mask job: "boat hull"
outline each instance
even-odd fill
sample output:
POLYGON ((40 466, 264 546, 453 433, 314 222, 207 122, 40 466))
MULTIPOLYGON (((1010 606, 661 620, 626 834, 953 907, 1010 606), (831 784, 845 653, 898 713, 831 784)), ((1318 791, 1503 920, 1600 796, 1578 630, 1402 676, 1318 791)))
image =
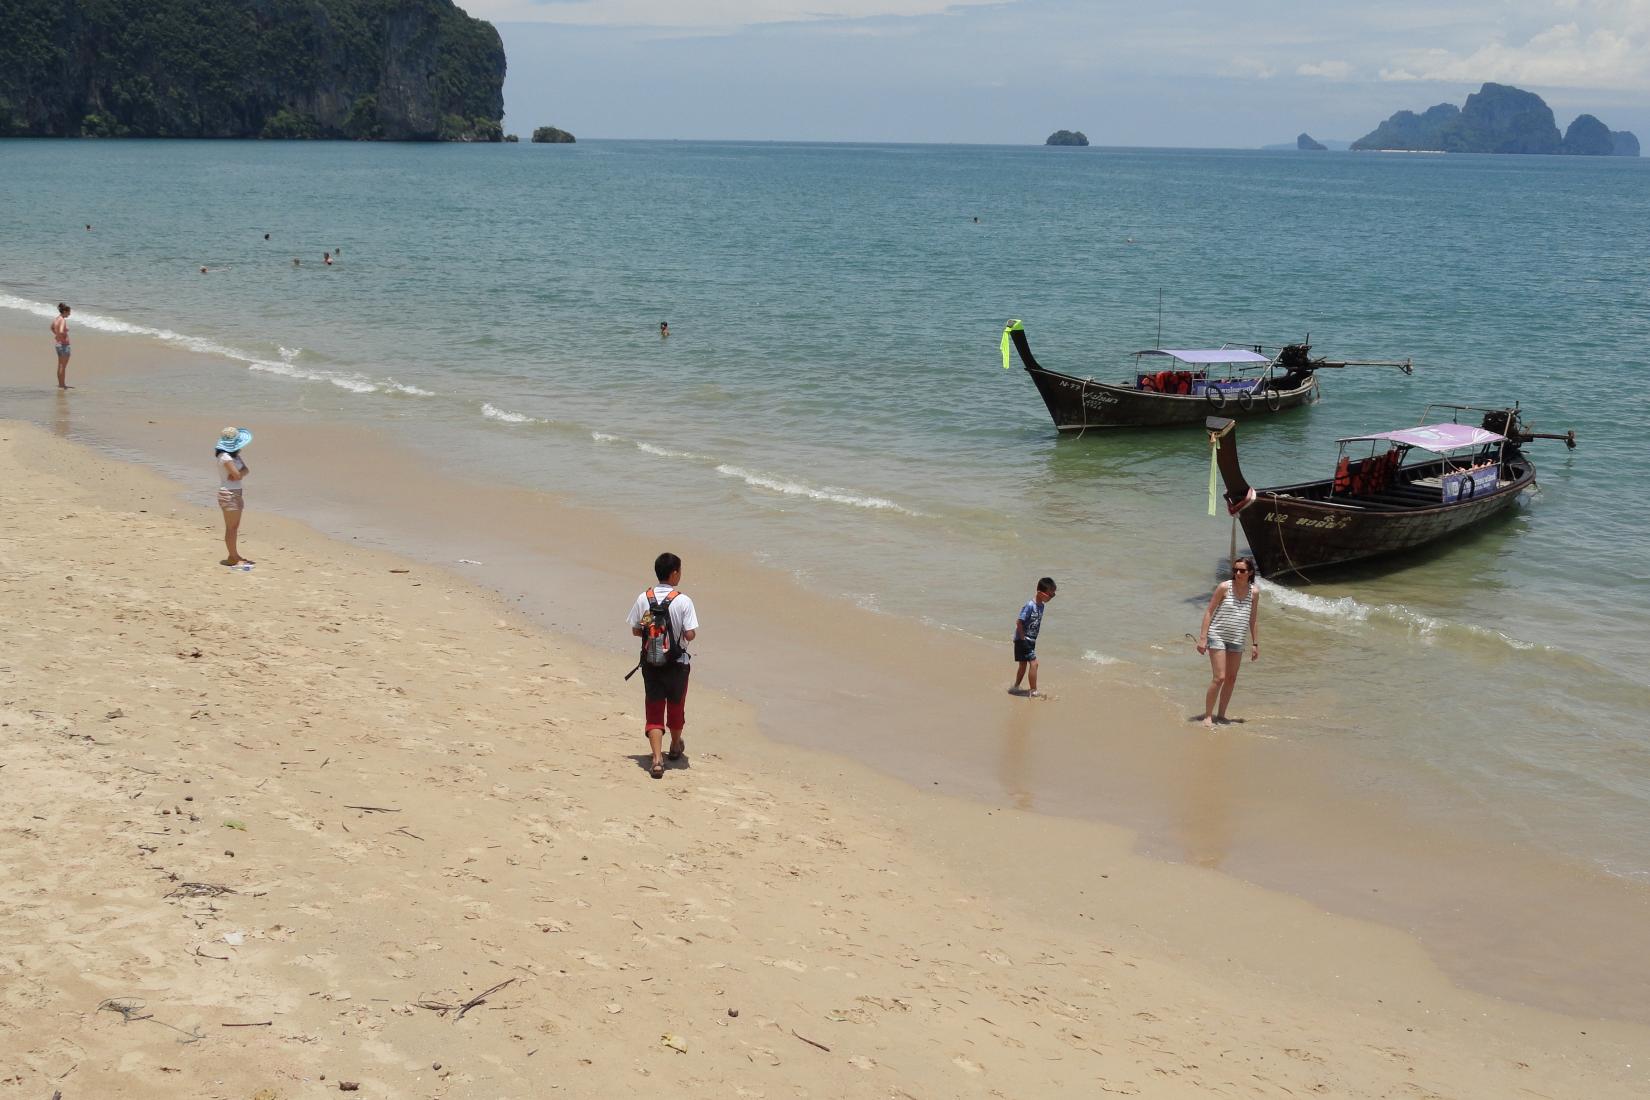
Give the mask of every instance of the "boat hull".
POLYGON ((1168 427, 1201 424, 1211 414, 1240 419, 1257 418, 1315 403, 1319 395, 1315 374, 1290 388, 1273 390, 1255 395, 1246 404, 1229 395, 1220 406, 1203 395, 1182 395, 1151 392, 1124 385, 1097 382, 1030 366, 1026 367, 1056 427, 1061 432, 1081 432, 1094 429, 1168 427))
POLYGON ((1535 480, 1534 465, 1523 459, 1506 463, 1505 484, 1469 501, 1416 509, 1374 511, 1310 497, 1328 486, 1320 482, 1255 491, 1255 499, 1237 514, 1261 574, 1272 579, 1300 576, 1410 552, 1462 532, 1510 509, 1535 480))

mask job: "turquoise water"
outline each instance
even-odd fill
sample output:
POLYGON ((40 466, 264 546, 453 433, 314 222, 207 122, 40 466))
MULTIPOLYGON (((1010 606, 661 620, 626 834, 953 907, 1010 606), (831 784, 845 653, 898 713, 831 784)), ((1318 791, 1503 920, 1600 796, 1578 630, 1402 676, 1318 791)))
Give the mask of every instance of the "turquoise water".
POLYGON ((1019 316, 1046 366, 1105 378, 1127 372, 1126 353, 1157 343, 1159 291, 1165 346, 1311 339, 1332 358, 1415 358, 1416 376, 1373 370, 1325 375, 1323 404, 1242 433, 1245 467, 1258 484, 1329 472, 1335 436, 1414 423, 1428 401, 1521 402, 1540 430, 1576 429, 1581 449, 1537 448, 1541 488, 1509 519, 1399 571, 1273 592, 1263 617, 1266 659, 1245 673, 1238 702, 1269 737, 1335 742, 1403 769, 1439 776, 1518 837, 1624 875, 1650 877, 1649 584, 1650 526, 1640 508, 1650 335, 1650 169, 1640 160, 869 146, 601 142, 554 148, 195 143, 0 142, 0 308, 21 322, 63 297, 76 304, 78 355, 117 354, 123 334, 147 334, 231 357, 216 395, 184 369, 145 378, 144 397, 188 407, 257 407, 384 423, 448 461, 616 508, 642 505, 662 482, 713 538, 865 607, 942 624, 996 645, 1039 574, 1062 582, 1041 646, 1051 676, 1145 679, 1195 711, 1205 678, 1188 644, 1229 539, 1229 523, 1205 515, 1207 451, 1200 432, 1057 439, 1026 376, 997 367, 1002 321, 1019 316))

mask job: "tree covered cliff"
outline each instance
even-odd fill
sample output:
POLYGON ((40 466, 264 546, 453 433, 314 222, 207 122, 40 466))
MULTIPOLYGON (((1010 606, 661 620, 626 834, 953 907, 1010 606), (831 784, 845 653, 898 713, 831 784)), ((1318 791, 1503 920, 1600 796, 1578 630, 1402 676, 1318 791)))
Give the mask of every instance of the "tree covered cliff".
POLYGON ((501 40, 491 24, 469 17, 449 0, 0 0, 0 136, 63 136, 341 138, 400 140, 500 140, 505 59, 501 40))

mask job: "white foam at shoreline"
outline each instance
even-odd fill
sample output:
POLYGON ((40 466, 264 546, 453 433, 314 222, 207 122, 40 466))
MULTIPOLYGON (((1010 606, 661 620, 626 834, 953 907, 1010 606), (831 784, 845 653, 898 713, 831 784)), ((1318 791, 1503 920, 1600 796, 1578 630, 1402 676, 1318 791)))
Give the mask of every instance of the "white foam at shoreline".
POLYGON ((1528 651, 1543 647, 1511 637, 1500 631, 1433 617, 1399 604, 1368 605, 1347 596, 1332 599, 1274 584, 1262 584, 1261 590, 1280 605, 1323 618, 1354 623, 1385 620, 1395 623, 1415 633, 1423 640, 1430 641, 1446 631, 1460 631, 1472 636, 1502 643, 1515 650, 1528 651))
POLYGON ((1120 660, 1092 650, 1085 650, 1081 657, 1085 662, 1101 666, 1108 666, 1120 664, 1120 660))
POLYGON ((715 471, 723 476, 740 479, 748 485, 786 495, 798 496, 814 500, 868 509, 893 511, 912 516, 920 514, 884 498, 854 495, 834 488, 818 488, 749 471, 734 465, 718 465, 715 471))
MULTIPOLYGON (((92 331, 149 338, 196 353, 244 363, 247 369, 303 381, 328 383, 352 393, 363 394, 379 392, 382 386, 358 375, 312 370, 291 365, 304 349, 278 346, 281 362, 264 359, 245 351, 207 338, 189 335, 166 329, 132 323, 94 313, 77 310, 72 319, 74 325, 92 331)), ((0 308, 8 308, 53 319, 57 314, 56 306, 0 293, 0 308)), ((414 396, 434 396, 430 392, 390 382, 387 387, 414 396)))
POLYGON ((505 423, 514 424, 546 422, 536 418, 502 409, 495 406, 490 403, 483 403, 482 412, 485 417, 505 423))
POLYGON ((703 457, 689 452, 672 450, 643 442, 637 442, 635 445, 637 449, 649 454, 660 457, 673 458, 698 459, 703 457))

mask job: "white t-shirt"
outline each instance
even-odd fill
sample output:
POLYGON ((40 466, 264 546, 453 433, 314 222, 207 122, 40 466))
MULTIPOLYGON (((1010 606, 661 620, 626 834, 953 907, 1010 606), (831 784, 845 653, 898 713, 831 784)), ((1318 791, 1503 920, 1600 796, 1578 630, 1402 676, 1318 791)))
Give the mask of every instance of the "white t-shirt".
POLYGON ((230 454, 219 454, 217 457, 220 464, 220 489, 239 489, 243 487, 241 481, 229 479, 229 470, 234 469, 238 472, 242 472, 246 469, 244 462, 238 455, 230 454))
MULTIPOLYGON (((686 647, 685 632, 700 628, 692 599, 678 590, 676 597, 671 601, 669 609, 673 639, 684 648, 681 663, 689 664, 691 659, 686 647)), ((640 625, 642 616, 649 610, 648 593, 652 593, 655 600, 662 600, 672 590, 670 585, 657 585, 639 594, 627 618, 627 625, 634 630, 640 625)))

